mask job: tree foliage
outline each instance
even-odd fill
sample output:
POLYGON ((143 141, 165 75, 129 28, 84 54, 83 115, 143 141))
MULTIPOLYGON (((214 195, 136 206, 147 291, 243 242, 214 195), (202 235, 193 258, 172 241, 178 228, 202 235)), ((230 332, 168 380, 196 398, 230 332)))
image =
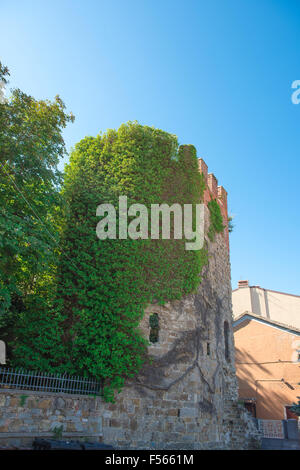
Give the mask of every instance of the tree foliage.
MULTIPOLYGON (((6 340, 11 354, 18 337, 18 347, 24 348, 26 342, 35 343, 38 351, 41 346, 47 349, 47 331, 52 329, 53 321, 49 317, 45 329, 40 327, 49 313, 49 300, 54 294, 54 281, 57 262, 59 231, 59 218, 61 203, 60 189, 61 175, 57 169, 58 160, 65 155, 65 147, 61 132, 69 121, 73 121, 73 115, 66 114, 64 104, 58 96, 53 102, 37 100, 18 89, 14 89, 9 99, 0 102, 0 332, 2 339, 6 340)), ((0 63, 0 81, 7 83, 8 69, 0 63)), ((14 353, 14 359, 24 354, 24 350, 14 353)))
POLYGON ((298 398, 298 403, 294 403, 293 406, 290 407, 290 410, 297 415, 300 416, 300 398, 298 395, 297 400, 298 398))

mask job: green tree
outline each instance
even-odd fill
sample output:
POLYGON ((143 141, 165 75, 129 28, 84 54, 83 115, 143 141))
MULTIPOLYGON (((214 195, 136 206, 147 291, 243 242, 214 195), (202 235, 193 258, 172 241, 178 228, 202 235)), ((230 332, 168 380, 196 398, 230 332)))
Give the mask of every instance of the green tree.
MULTIPOLYGON (((47 337, 53 337, 54 324, 49 316, 49 303, 54 294, 54 281, 57 262, 60 218, 62 199, 59 191, 62 177, 57 168, 58 160, 66 154, 62 131, 69 121, 73 121, 73 114, 66 114, 64 104, 58 96, 53 101, 37 100, 18 89, 13 89, 9 99, 0 101, 0 336, 8 342, 9 358, 15 346, 17 336, 17 349, 14 353, 14 359, 22 357, 26 349, 26 343, 36 344, 36 354, 40 356, 40 348, 43 344, 47 350, 47 337)), ((8 83, 9 70, 0 63, 0 81, 8 83)))
POLYGON ((233 232, 234 227, 233 220, 233 216, 229 216, 228 219, 228 232, 231 233, 233 232))
POLYGON ((296 397, 298 398, 298 403, 296 404, 295 402, 292 407, 290 408, 292 412, 299 416, 300 416, 300 397, 296 397))

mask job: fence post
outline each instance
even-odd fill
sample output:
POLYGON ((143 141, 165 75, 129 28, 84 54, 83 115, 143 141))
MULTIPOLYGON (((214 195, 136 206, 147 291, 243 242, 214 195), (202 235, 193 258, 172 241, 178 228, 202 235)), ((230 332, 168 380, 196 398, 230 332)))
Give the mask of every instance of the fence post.
POLYGON ((283 419, 285 420, 282 420, 283 431, 284 439, 288 439, 288 433, 287 420, 283 419))
POLYGON ((297 440, 299 439, 298 424, 297 420, 295 419, 289 419, 286 421, 287 433, 287 439, 297 440))

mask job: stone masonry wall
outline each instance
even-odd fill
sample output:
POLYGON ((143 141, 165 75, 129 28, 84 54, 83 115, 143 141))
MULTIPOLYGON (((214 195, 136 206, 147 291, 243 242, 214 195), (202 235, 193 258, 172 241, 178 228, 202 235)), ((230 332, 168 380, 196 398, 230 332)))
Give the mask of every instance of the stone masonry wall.
MULTIPOLYGON (((149 346, 149 353, 153 360, 152 364, 145 367, 135 380, 128 381, 114 404, 103 403, 99 398, 48 395, 23 391, 28 397, 24 404, 17 392, 0 390, 0 443, 24 433, 28 436, 49 434, 55 425, 63 424, 65 436, 84 436, 99 439, 118 448, 147 449, 241 449, 257 447, 259 440, 255 426, 246 411, 237 405, 238 392, 234 361, 234 342, 233 335, 228 231, 226 227, 223 233, 216 235, 214 242, 210 242, 206 235, 205 240, 208 252, 208 264, 204 267, 197 292, 180 300, 167 303, 163 306, 149 305, 140 326, 142 332, 147 339, 150 333, 149 316, 155 312, 159 319, 159 341, 149 346)), ((206 163, 200 159, 199 166, 207 181, 207 188, 204 195, 204 203, 208 202, 212 197, 218 200, 225 225, 227 221, 227 194, 212 174, 208 175, 206 163)), ((209 210, 205 206, 205 221, 206 233, 209 226, 209 210)))
POLYGON ((53 431, 55 427, 63 426, 63 436, 66 438, 76 439, 85 438, 91 440, 99 440, 102 436, 102 412, 103 406, 101 400, 97 398, 75 395, 28 391, 26 390, 19 391, 2 388, 0 391, 0 448, 8 445, 21 446, 27 445, 31 446, 33 439, 36 437, 54 438, 53 431))
MULTIPOLYGON (((48 393, 0 389, 0 446, 6 443, 29 443, 37 436, 53 437, 53 427, 63 425, 64 436, 72 439, 85 438, 103 441, 119 448, 168 449, 214 449, 255 447, 257 443, 256 430, 247 413, 237 405, 237 383, 234 365, 234 349, 231 308, 231 292, 229 256, 225 236, 219 233, 213 243, 208 243, 208 264, 204 269, 198 291, 178 301, 168 303, 163 306, 151 305, 147 308, 141 326, 144 336, 149 337, 149 315, 156 312, 159 317, 159 342, 149 346, 149 353, 153 358, 152 365, 146 367, 134 381, 128 382, 123 391, 117 396, 115 405, 104 403, 98 398, 48 393), (228 321, 228 361, 225 357, 224 321, 228 321)), ((205 209, 206 226, 209 222, 209 210, 205 209)))
MULTIPOLYGON (((208 243, 208 263, 201 276, 202 280, 197 292, 180 300, 168 303, 163 306, 151 305, 147 308, 141 326, 144 336, 149 338, 149 317, 153 312, 159 315, 159 342, 149 346, 149 353, 153 358, 153 364, 144 368, 142 372, 136 380, 128 383, 124 390, 119 394, 116 403, 105 405, 103 416, 103 433, 104 441, 121 447, 171 449, 251 448, 257 436, 250 418, 245 421, 242 411, 236 408, 238 394, 234 363, 234 346, 232 324, 230 268, 226 234, 217 234, 214 243, 208 243), (228 359, 225 358, 224 322, 228 323, 228 359)), ((209 223, 209 211, 205 208, 206 228, 209 223)))

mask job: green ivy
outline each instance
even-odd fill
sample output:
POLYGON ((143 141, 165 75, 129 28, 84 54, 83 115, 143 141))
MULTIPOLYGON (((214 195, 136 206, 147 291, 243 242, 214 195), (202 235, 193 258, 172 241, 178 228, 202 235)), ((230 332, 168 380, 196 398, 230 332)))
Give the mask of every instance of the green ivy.
POLYGON ((100 219, 96 215, 96 207, 102 203, 112 203, 117 209, 119 196, 128 196, 128 206, 134 203, 144 204, 149 210, 152 203, 163 203, 196 204, 201 202, 204 188, 204 180, 198 169, 196 151, 193 146, 179 146, 175 136, 158 129, 130 122, 115 130, 108 130, 105 134, 83 139, 75 147, 65 173, 64 195, 69 206, 63 229, 56 308, 62 319, 63 341, 66 358, 63 367, 71 373, 93 376, 104 380, 104 397, 108 400, 113 400, 115 390, 120 391, 126 378, 133 377, 147 360, 147 343, 138 328, 146 306, 152 302, 164 303, 195 291, 200 281, 200 272, 206 260, 205 250, 195 251, 185 249, 185 240, 130 240, 99 240, 96 235, 96 226, 100 219))
POLYGON ((214 241, 216 232, 217 233, 222 233, 225 227, 223 224, 223 218, 221 212, 220 207, 218 203, 215 199, 212 199, 212 200, 208 202, 208 207, 210 214, 210 224, 208 232, 208 236, 210 240, 210 241, 214 241))
POLYGON ((53 438, 58 440, 62 439, 63 433, 63 425, 59 425, 61 426, 56 426, 51 429, 53 436, 53 438))
POLYGON ((19 402, 19 406, 22 407, 24 406, 28 397, 28 395, 21 395, 20 398, 19 402))

